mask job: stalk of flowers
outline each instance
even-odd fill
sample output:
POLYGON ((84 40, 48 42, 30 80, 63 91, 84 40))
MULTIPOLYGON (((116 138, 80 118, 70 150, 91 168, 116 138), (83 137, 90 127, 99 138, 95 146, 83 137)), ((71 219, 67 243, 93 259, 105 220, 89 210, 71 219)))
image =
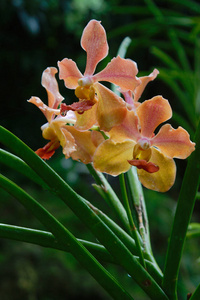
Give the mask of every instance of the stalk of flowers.
POLYGON ((35 104, 44 114, 48 122, 41 127, 42 131, 42 134, 45 139, 50 140, 45 146, 37 150, 36 152, 40 157, 44 159, 48 159, 54 154, 56 149, 62 146, 63 152, 66 158, 71 157, 76 160, 80 160, 84 163, 90 163, 97 146, 102 142, 103 138, 99 132, 95 131, 89 131, 81 132, 77 130, 71 125, 76 123, 76 117, 73 111, 68 111, 66 115, 62 116, 60 112, 59 106, 64 98, 60 95, 57 82, 55 76, 57 72, 56 68, 51 67, 43 71, 42 78, 42 86, 46 89, 48 97, 48 106, 44 104, 40 98, 36 97, 32 97, 28 102, 35 104))

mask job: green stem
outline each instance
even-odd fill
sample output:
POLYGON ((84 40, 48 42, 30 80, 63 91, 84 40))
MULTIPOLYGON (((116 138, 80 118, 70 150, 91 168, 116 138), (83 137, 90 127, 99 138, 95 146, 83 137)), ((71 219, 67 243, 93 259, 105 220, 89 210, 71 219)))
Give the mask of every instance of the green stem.
POLYGON ((103 197, 110 206, 114 210, 116 214, 120 219, 121 223, 122 221, 123 226, 126 230, 126 231, 130 232, 129 224, 126 211, 125 210, 122 204, 110 185, 106 179, 103 174, 95 170, 91 164, 88 164, 87 167, 90 173, 93 177, 100 188, 103 197))
MULTIPOLYGON (((56 239, 54 235, 50 232, 38 230, 30 228, 21 227, 12 225, 4 224, 0 223, 0 237, 3 238, 19 241, 33 244, 45 247, 59 250, 69 252, 70 250, 69 246, 62 243, 56 239)), ((113 258, 102 245, 83 240, 79 239, 77 239, 87 250, 99 260, 105 261, 108 262, 115 263, 113 259, 113 258)))
POLYGON ((57 194, 73 211, 90 229, 96 237, 105 247, 116 260, 120 262, 121 265, 127 272, 141 287, 149 296, 156 300, 168 299, 166 295, 160 287, 148 273, 138 262, 124 245, 91 209, 83 198, 72 190, 62 178, 57 174, 40 158, 26 145, 15 136, 0 125, 0 141, 6 146, 10 148, 30 166, 49 186, 51 190, 57 194))
POLYGON ((48 185, 27 165, 23 160, 16 156, 2 149, 0 149, 0 162, 20 173, 22 174, 31 180, 40 185, 45 189, 48 189, 48 185))
MULTIPOLYGON (((0 238, 10 239, 12 240, 24 242, 41 246, 49 248, 63 251, 68 252, 70 251, 69 246, 68 248, 58 241, 56 239, 52 233, 50 232, 32 229, 33 228, 26 228, 12 225, 4 224, 0 223, 0 238)), ((102 245, 94 243, 79 239, 77 239, 83 246, 99 260, 111 263, 116 264, 113 258, 102 245)), ((154 269, 152 263, 147 260, 145 260, 146 263, 153 276, 154 276, 159 282, 160 278, 154 269)), ((134 257, 138 260, 140 258, 134 257)))
POLYGON ((168 248, 165 266, 163 282, 163 287, 170 298, 171 299, 177 299, 177 283, 179 270, 180 266, 180 262, 186 237, 188 226, 189 225, 193 209, 195 203, 197 190, 199 186, 200 180, 200 121, 195 135, 196 149, 189 158, 188 163, 182 184, 175 215, 171 233, 168 248))
POLYGON ((160 287, 147 271, 142 267, 125 246, 113 233, 91 208, 82 197, 69 187, 67 183, 57 174, 39 157, 26 145, 15 136, 0 125, 0 141, 6 146, 10 148, 30 166, 48 185, 50 189, 58 195, 72 210, 83 223, 90 228, 92 232, 101 243, 120 264, 126 271, 140 286, 150 297, 156 300, 168 299, 166 295, 160 287))
POLYGON ((123 173, 119 175, 120 185, 121 189, 122 197, 127 214, 131 230, 132 235, 135 241, 138 254, 140 258, 140 261, 144 268, 146 268, 145 262, 144 260, 143 253, 141 248, 141 244, 140 244, 138 236, 138 232, 133 220, 131 211, 127 194, 125 182, 124 175, 123 173))
POLYGON ((19 202, 35 215, 45 227, 49 229, 60 243, 68 249, 79 262, 101 285, 114 299, 123 299, 124 296, 127 300, 133 299, 115 279, 91 254, 69 231, 42 206, 24 191, 19 187, 11 181, 4 177, 5 176, 0 175, 0 186, 19 201, 19 202))

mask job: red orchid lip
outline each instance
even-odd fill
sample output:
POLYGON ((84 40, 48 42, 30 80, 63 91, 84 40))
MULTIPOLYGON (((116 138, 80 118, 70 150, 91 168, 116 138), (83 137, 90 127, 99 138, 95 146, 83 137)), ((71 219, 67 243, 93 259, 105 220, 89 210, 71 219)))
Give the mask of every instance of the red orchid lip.
POLYGON ((151 162, 148 162, 144 160, 139 160, 135 159, 137 160, 128 160, 128 163, 132 165, 132 166, 136 166, 138 169, 142 169, 148 172, 149 173, 154 173, 159 171, 159 166, 158 166, 151 162))
POLYGON ((80 114, 83 114, 85 110, 86 111, 92 108, 92 106, 97 102, 95 102, 91 100, 83 100, 85 101, 75 102, 73 104, 69 105, 67 105, 64 103, 61 104, 60 111, 61 115, 65 115, 66 113, 66 111, 73 110, 71 111, 76 111, 80 114))

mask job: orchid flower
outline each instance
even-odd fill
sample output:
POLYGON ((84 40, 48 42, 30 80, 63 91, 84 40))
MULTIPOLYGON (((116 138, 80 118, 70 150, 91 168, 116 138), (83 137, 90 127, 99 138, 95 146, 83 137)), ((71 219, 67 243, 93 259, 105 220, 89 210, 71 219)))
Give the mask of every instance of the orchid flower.
MULTIPOLYGON (((105 30, 99 21, 91 20, 84 29, 81 40, 81 46, 86 51, 87 55, 86 69, 85 70, 84 75, 80 72, 75 62, 70 59, 66 58, 59 62, 58 61, 59 71, 59 78, 64 80, 65 86, 70 89, 75 89, 75 94, 79 100, 79 103, 74 103, 69 106, 63 104, 61 108, 63 112, 69 109, 82 113, 90 109, 100 101, 98 95, 96 95, 98 88, 98 82, 105 81, 113 83, 125 90, 133 90, 140 84, 140 80, 136 76, 137 72, 138 72, 136 63, 129 59, 124 59, 120 57, 113 58, 111 61, 101 72, 94 74, 97 64, 108 55, 108 45, 105 30)), ((119 98, 119 108, 121 105, 121 98, 119 98)), ((95 113, 99 109, 98 107, 94 109, 95 113)), ((104 110, 99 113, 103 115, 105 111, 104 110)), ((84 116, 84 120, 88 120, 88 118, 84 116)), ((112 105, 112 101, 110 101, 110 105, 112 105)), ((100 89, 103 90, 102 86, 100 89)), ((118 98, 115 96, 111 96, 113 97, 118 98)), ((94 115, 93 111, 92 115, 94 115)))
POLYGON ((128 111, 121 125, 113 127, 109 133, 110 138, 104 141, 97 149, 94 155, 94 167, 98 170, 115 176, 127 171, 132 166, 136 166, 139 178, 142 184, 146 187, 153 190, 164 192, 171 188, 175 180, 176 172, 176 166, 173 158, 177 158, 184 159, 188 157, 195 148, 195 144, 190 141, 189 133, 181 127, 177 129, 172 128, 170 124, 166 124, 161 127, 157 134, 154 134, 155 129, 162 123, 171 118, 172 112, 169 102, 161 96, 157 96, 145 101, 134 111, 128 111))
POLYGON ((68 111, 65 117, 60 115, 60 110, 58 107, 64 98, 59 94, 58 85, 55 76, 57 72, 56 68, 51 67, 45 70, 42 75, 42 86, 46 89, 48 97, 48 106, 44 104, 40 98, 36 97, 32 97, 28 102, 35 104, 43 113, 47 119, 48 122, 41 127, 42 131, 42 134, 45 139, 50 140, 44 147, 37 150, 36 152, 40 157, 44 159, 48 159, 54 154, 56 149, 62 146, 64 155, 67 158, 71 157, 76 160, 80 160, 85 163, 91 162, 92 158, 97 146, 102 140, 102 135, 98 132, 80 132, 76 130, 73 126, 67 125, 68 123, 73 124, 76 122, 76 117, 73 111, 68 111))

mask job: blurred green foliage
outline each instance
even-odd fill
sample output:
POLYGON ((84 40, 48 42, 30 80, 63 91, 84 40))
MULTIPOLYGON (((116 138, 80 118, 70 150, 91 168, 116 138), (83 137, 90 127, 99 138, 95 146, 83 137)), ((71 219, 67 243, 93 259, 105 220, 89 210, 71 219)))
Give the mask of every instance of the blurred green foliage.
MULTIPOLYGON (((124 37, 129 36, 132 40, 126 56, 138 62, 139 75, 148 74, 154 67, 160 71, 158 78, 147 87, 142 100, 161 94, 168 99, 174 111, 173 126, 182 125, 193 136, 199 116, 200 108, 200 5, 198 1, 180 0, 159 1, 143 0, 98 0, 0 0, 1 47, 0 52, 1 78, 1 105, 0 116, 1 124, 18 136, 34 150, 45 144, 41 135, 40 126, 46 121, 41 113, 25 101, 32 96, 39 96, 44 102, 48 99, 40 83, 42 71, 49 66, 56 66, 57 62, 65 57, 72 58, 83 71, 85 62, 85 53, 80 46, 80 38, 83 28, 92 17, 101 21, 107 32, 110 49, 109 56, 97 67, 100 68, 117 53, 118 48, 124 37)), ((89 275, 81 269, 74 259, 68 254, 10 241, 1 240, 0 269, 0 296, 1 300, 36 299, 48 300, 75 299, 109 299, 89 275)), ((177 162, 178 172, 176 183, 167 196, 145 190, 153 247, 156 257, 162 268, 173 215, 185 166, 185 162, 177 162)), ((73 188, 105 211, 109 210, 90 186, 93 181, 84 166, 63 158, 59 150, 49 163, 73 188)), ((23 186, 52 212, 79 238, 94 239, 70 212, 54 197, 13 172, 0 166, 2 172, 23 186)), ((191 292, 200 281, 199 268, 200 268, 198 238, 194 239, 190 238, 186 244, 181 272, 181 290, 180 299, 185 299, 186 292, 191 292)), ((41 229, 41 225, 8 195, 0 191, 1 222, 41 229)), ((139 300, 147 299, 136 286, 131 286, 128 276, 110 265, 112 271, 122 278, 139 300)), ((74 94, 66 90, 61 82, 60 89, 67 102, 74 102, 74 94)), ((193 221, 199 223, 199 201, 196 205, 193 221)), ((110 177, 111 182, 119 195, 118 183, 110 177)))

